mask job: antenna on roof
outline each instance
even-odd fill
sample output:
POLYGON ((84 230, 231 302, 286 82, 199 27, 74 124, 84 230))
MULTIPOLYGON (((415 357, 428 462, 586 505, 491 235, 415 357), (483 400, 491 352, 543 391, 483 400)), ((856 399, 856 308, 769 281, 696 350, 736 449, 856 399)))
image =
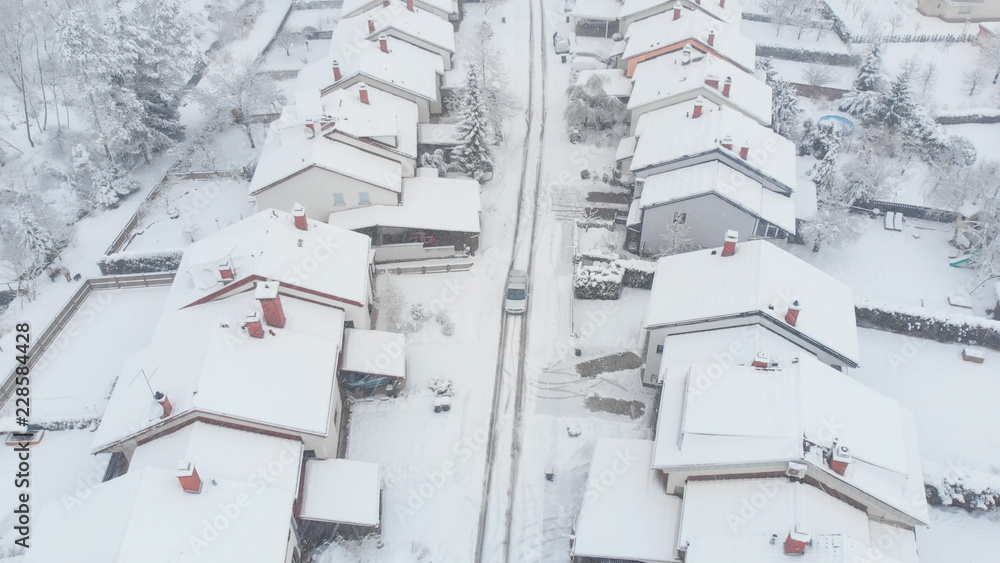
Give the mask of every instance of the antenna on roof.
POLYGON ((136 378, 142 375, 144 380, 146 383, 151 395, 155 399, 156 394, 153 390, 149 382, 149 379, 154 376, 159 367, 156 367, 149 376, 146 376, 144 368, 139 370, 139 371, 130 383, 134 382, 136 378))

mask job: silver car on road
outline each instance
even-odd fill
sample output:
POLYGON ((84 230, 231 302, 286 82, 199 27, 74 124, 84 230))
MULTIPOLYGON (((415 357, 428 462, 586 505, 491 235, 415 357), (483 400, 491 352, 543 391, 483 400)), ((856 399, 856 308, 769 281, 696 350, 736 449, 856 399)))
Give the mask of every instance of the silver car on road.
POLYGON ((511 270, 508 279, 505 300, 505 309, 507 313, 514 314, 522 314, 526 311, 528 295, 528 281, 527 272, 523 270, 511 270))

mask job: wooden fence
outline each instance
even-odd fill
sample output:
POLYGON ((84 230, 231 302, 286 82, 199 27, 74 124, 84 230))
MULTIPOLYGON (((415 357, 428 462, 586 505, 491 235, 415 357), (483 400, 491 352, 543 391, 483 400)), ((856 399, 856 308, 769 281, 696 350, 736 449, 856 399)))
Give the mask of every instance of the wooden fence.
MULTIPOLYGON (((27 366, 31 369, 44 354, 65 327, 94 291, 163 286, 170 285, 175 277, 175 272, 162 273, 140 274, 90 278, 84 281, 78 289, 43 331, 35 335, 30 350, 27 366)), ((16 367, 14 367, 0 386, 0 405, 5 404, 13 393, 15 386, 16 367)))

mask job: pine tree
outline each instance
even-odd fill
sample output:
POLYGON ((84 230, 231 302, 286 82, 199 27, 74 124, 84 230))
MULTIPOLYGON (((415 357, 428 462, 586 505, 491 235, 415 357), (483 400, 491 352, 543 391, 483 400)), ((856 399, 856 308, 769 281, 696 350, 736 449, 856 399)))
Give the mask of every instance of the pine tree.
POLYGON ((840 110, 865 119, 871 111, 877 107, 881 98, 880 94, 885 87, 886 80, 882 68, 881 46, 875 43, 859 69, 859 73, 853 83, 852 90, 843 96, 839 106, 840 110))
POLYGON ((491 177, 494 166, 492 147, 489 136, 489 124, 484 103, 481 97, 480 85, 475 68, 470 66, 460 104, 462 120, 458 128, 461 144, 452 149, 452 160, 460 170, 482 183, 491 177))
POLYGON ((881 96, 880 102, 868 116, 869 122, 882 125, 891 129, 898 129, 909 125, 913 120, 917 112, 916 105, 913 100, 910 92, 909 77, 906 73, 901 73, 894 80, 888 92, 881 96))
POLYGON ((796 89, 788 82, 775 76, 770 84, 772 91, 772 129, 777 133, 787 138, 791 138, 794 134, 802 111, 798 104, 796 89))
POLYGON ((113 208, 117 207, 121 198, 139 189, 139 183, 125 174, 118 168, 113 165, 103 169, 91 168, 93 191, 93 201, 99 208, 113 208))
POLYGON ((16 220, 10 222, 9 227, 13 229, 13 240, 22 258, 18 274, 24 279, 33 278, 41 274, 44 269, 54 258, 58 251, 57 243, 50 232, 39 223, 34 213, 27 207, 23 207, 16 212, 16 220))

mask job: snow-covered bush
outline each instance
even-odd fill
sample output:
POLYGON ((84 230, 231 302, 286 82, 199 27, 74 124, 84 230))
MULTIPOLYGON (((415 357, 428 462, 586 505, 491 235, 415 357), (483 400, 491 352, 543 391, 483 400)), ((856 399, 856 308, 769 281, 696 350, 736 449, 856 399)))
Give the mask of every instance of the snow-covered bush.
POLYGON ((610 95, 605 91, 604 84, 607 78, 595 74, 583 85, 573 84, 567 91, 569 102, 565 111, 567 126, 570 132, 579 134, 579 141, 593 142, 597 144, 610 146, 616 144, 627 132, 628 111, 625 104, 615 96, 610 95))
POLYGON ((411 305, 410 314, 413 320, 419 323, 422 323, 428 320, 434 316, 434 314, 427 306, 422 303, 416 303, 411 305))
POLYGON ((382 275, 377 281, 373 299, 378 317, 383 329, 393 331, 400 331, 403 327, 403 308, 405 304, 405 299, 397 283, 388 275, 382 275))
POLYGON ((168 272, 177 271, 183 255, 183 249, 147 252, 122 252, 105 256, 98 260, 97 264, 103 275, 117 275, 147 273, 168 272))
POLYGON ((858 301, 855 308, 858 327, 870 328, 933 340, 944 343, 958 343, 979 346, 1000 351, 1000 321, 974 318, 952 318, 945 315, 928 314, 924 308, 906 308, 901 306, 869 301, 858 301))
POLYGON ((117 207, 121 199, 139 189, 139 183, 114 165, 106 168, 91 168, 91 175, 93 191, 92 196, 95 205, 99 208, 105 209, 117 207))
POLYGON ((962 508, 969 512, 980 511, 993 511, 1000 507, 1000 482, 995 475, 979 475, 956 468, 945 475, 934 479, 930 482, 925 483, 925 493, 928 504, 935 506, 950 506, 962 508))
POLYGON ((444 310, 440 310, 435 317, 435 320, 441 327, 442 334, 446 336, 450 336, 454 334, 455 326, 449 314, 444 310))
POLYGON ((636 259, 618 260, 618 263, 624 267, 623 284, 626 287, 645 289, 651 289, 656 269, 656 262, 636 259))
POLYGON ((620 297, 622 289, 625 270, 618 262, 597 262, 591 265, 577 264, 574 275, 574 296, 578 299, 615 300, 620 297))
POLYGON ((443 149, 437 149, 433 152, 423 153, 419 159, 419 167, 433 167, 437 169, 439 176, 445 176, 449 170, 449 166, 446 161, 445 154, 443 149))

